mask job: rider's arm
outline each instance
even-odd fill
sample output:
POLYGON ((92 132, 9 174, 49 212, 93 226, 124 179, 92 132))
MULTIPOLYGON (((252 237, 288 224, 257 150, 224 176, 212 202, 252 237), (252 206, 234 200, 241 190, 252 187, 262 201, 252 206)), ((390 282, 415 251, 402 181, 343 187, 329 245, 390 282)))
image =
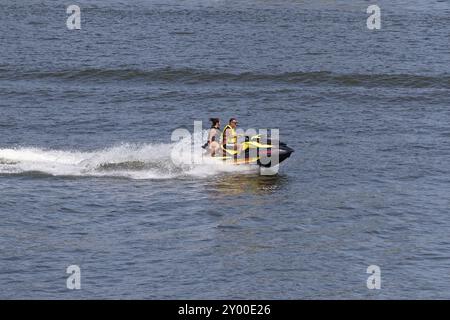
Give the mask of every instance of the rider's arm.
POLYGON ((223 135, 223 139, 222 144, 225 145, 227 144, 228 134, 230 129, 227 128, 224 133, 223 135))

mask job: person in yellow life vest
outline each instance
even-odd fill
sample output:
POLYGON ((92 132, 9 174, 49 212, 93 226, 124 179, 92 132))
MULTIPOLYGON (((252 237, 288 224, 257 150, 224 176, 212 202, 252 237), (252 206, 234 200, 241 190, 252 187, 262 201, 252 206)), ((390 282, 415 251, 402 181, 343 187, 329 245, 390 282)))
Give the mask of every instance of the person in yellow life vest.
POLYGON ((231 118, 228 125, 226 125, 222 133, 222 146, 224 149, 237 151, 238 154, 241 150, 241 146, 237 141, 236 127, 238 123, 238 122, 235 118, 231 118))

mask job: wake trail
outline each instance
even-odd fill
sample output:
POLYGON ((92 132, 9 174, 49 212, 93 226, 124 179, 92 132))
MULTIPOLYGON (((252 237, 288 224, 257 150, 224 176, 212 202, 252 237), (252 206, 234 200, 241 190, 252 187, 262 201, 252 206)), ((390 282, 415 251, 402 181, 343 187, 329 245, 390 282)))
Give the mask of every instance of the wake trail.
POLYGON ((182 141, 178 143, 164 144, 124 144, 98 150, 89 151, 45 149, 34 147, 0 148, 0 175, 24 175, 37 173, 54 176, 64 176, 121 177, 133 179, 171 179, 183 177, 194 177, 201 178, 228 172, 255 172, 255 166, 238 166, 227 164, 197 152, 193 157, 201 157, 193 160, 192 148, 182 141))

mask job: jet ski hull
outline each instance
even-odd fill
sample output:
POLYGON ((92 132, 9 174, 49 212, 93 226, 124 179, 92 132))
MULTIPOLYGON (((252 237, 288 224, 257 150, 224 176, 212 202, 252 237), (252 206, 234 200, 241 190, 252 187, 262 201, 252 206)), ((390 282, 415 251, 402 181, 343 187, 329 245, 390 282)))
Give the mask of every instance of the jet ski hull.
POLYGON ((284 161, 291 156, 291 155, 294 151, 293 149, 285 145, 277 149, 277 148, 265 150, 260 150, 260 158, 257 163, 261 166, 264 167, 271 167, 280 163, 284 161))

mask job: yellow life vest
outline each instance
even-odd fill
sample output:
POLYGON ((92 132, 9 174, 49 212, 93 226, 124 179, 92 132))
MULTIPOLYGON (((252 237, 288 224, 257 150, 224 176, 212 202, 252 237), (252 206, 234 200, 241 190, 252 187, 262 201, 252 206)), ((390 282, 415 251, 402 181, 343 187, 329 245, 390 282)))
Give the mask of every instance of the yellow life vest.
POLYGON ((230 125, 226 125, 222 133, 222 144, 226 137, 227 139, 227 144, 236 144, 237 142, 237 136, 236 132, 230 125), (231 130, 230 133, 229 132, 227 136, 225 136, 227 128, 231 130))

